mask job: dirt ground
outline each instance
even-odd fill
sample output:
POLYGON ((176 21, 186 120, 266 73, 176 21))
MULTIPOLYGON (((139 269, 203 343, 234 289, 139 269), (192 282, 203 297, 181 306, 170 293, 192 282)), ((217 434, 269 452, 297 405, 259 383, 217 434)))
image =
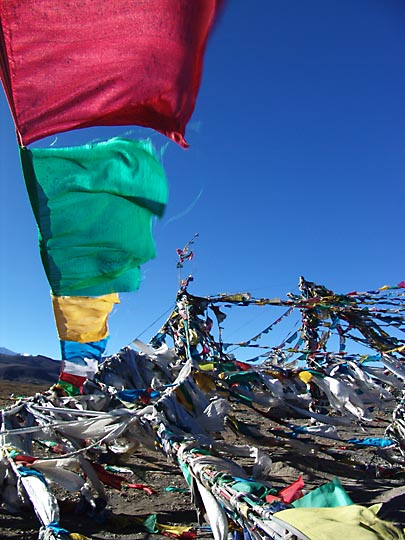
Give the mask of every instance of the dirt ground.
MULTIPOLYGON (((275 488, 283 488, 302 475, 307 491, 313 489, 337 477, 355 503, 369 505, 378 502, 384 503, 379 517, 405 526, 405 469, 396 465, 391 465, 369 448, 357 449, 340 441, 316 438, 292 440, 284 438, 282 431, 274 432, 279 427, 276 423, 254 413, 240 404, 232 403, 232 414, 248 423, 252 429, 258 429, 263 436, 259 445, 257 440, 245 440, 246 444, 257 445, 270 455, 273 462, 271 473, 267 479, 275 488)), ((60 524, 71 532, 78 532, 96 540, 118 539, 133 540, 165 537, 159 534, 151 534, 140 530, 135 520, 152 514, 157 514, 157 522, 191 526, 199 538, 211 538, 209 528, 197 524, 196 512, 192 506, 186 483, 176 463, 169 463, 164 456, 157 451, 138 449, 123 465, 130 471, 124 473, 128 483, 145 484, 154 490, 155 494, 149 495, 144 491, 129 489, 121 491, 108 488, 109 502, 104 519, 100 521, 80 512, 76 500, 56 491, 60 503, 61 517, 60 524)), ((0 506, 0 538, 10 540, 37 540, 39 523, 32 511, 28 510, 22 515, 12 515, 0 506)), ((19 396, 30 396, 49 387, 0 380, 0 408, 7 406, 19 396)), ((341 438, 382 436, 390 417, 389 410, 369 426, 366 432, 360 428, 338 430, 341 438)), ((228 431, 224 438, 226 443, 241 444, 240 436, 228 431)), ((235 459, 249 474, 253 465, 251 458, 235 459)), ((295 424, 301 420, 294 419, 295 424)))

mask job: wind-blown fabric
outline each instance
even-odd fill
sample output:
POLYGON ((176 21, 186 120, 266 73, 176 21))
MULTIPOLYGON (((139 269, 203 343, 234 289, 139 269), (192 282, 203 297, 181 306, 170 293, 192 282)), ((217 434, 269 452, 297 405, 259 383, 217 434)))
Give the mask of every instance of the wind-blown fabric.
POLYGON ((201 79, 203 56, 208 35, 223 0, 149 0, 145 2, 137 0, 89 0, 56 2, 52 0, 3 0, 0 4, 0 60, 1 76, 19 135, 20 144, 25 145, 49 135, 69 130, 99 125, 138 125, 150 127, 166 135, 185 147, 184 133, 186 125, 193 111, 201 79))
MULTIPOLYGON (((60 341, 62 358, 62 366, 65 361, 75 360, 77 359, 96 360, 96 362, 101 362, 102 358, 107 346, 109 337, 95 342, 82 343, 71 341, 60 341)), ((84 376, 84 373, 79 373, 74 370, 68 372, 84 376)), ((65 362, 66 366, 69 362, 65 362)))
POLYGON ((355 504, 347 506, 343 506, 332 508, 298 508, 288 509, 275 513, 275 517, 280 519, 292 525, 312 540, 324 540, 336 538, 356 538, 356 540, 404 540, 404 535, 400 529, 393 524, 378 518, 377 513, 380 509, 381 505, 377 504, 367 508, 355 504))
POLYGON ((33 211, 39 228, 41 258, 54 296, 99 296, 112 293, 133 291, 138 288, 140 279, 139 265, 154 257, 155 251, 151 228, 153 216, 162 216, 167 201, 168 189, 164 170, 155 155, 150 141, 135 141, 118 137, 105 142, 69 148, 21 149, 23 169, 33 211))
POLYGON ((352 505, 353 503, 350 497, 341 484, 338 478, 335 477, 332 482, 322 485, 303 496, 292 502, 292 506, 295 508, 322 508, 326 507, 328 508, 352 505))
POLYGON ((113 294, 96 297, 90 297, 52 296, 52 301, 55 320, 60 340, 64 340, 84 343, 102 340, 108 336, 108 317, 115 304, 119 303, 119 296, 114 292, 113 294))
POLYGON ((93 380, 96 371, 108 344, 108 337, 98 341, 83 343, 72 341, 60 341, 62 359, 59 377, 57 384, 67 395, 75 395, 79 394, 86 379, 93 380))

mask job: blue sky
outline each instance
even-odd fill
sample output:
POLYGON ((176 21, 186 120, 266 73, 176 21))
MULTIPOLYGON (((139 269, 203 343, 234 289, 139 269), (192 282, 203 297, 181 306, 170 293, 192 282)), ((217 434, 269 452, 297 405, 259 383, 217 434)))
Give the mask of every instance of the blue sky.
MULTIPOLYGON (((139 335, 146 341, 165 319, 160 317, 173 305, 178 284, 176 248, 181 247, 198 231, 194 259, 183 268, 183 276, 192 273, 195 279, 189 292, 202 295, 249 290, 254 296, 283 297, 289 291, 296 291, 300 274, 339 292, 374 289, 387 283, 393 285, 404 279, 405 255, 403 241, 405 154, 405 32, 405 5, 402 0, 229 0, 208 44, 202 83, 196 107, 186 133, 190 148, 186 151, 169 142, 163 159, 170 186, 170 199, 165 216, 154 224, 157 258, 143 266, 143 282, 138 292, 125 295, 110 317, 110 341, 107 353, 113 353, 139 335)), ((60 357, 49 292, 39 256, 36 227, 23 182, 12 120, 3 93, 0 97, 0 253, 0 345, 16 351, 60 357)), ((167 142, 159 135, 135 126, 76 131, 41 141, 37 146, 79 144, 120 134, 141 138, 150 135, 158 148, 167 142)), ((260 311, 254 308, 225 323, 225 339, 241 341, 250 337, 280 315, 282 310, 260 311)))

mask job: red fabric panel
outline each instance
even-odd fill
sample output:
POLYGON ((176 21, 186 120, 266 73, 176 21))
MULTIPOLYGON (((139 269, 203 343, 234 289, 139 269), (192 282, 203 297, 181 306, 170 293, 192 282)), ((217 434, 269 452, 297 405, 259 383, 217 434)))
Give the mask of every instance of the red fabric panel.
POLYGON ((95 470, 99 479, 105 484, 118 490, 121 490, 122 484, 126 482, 126 478, 120 475, 115 474, 105 470, 103 466, 96 462, 89 462, 95 470))
POLYGON ((301 475, 297 480, 285 488, 279 491, 281 498, 284 503, 289 504, 295 500, 303 496, 302 489, 305 485, 301 475))
POLYGON ((81 388, 87 377, 83 377, 75 375, 70 374, 65 372, 61 372, 59 376, 59 380, 69 383, 78 388, 81 388))
POLYGON ((46 136, 73 129, 99 125, 138 125, 152 127, 185 147, 184 133, 186 125, 193 111, 201 77, 203 55, 208 34, 223 0, 79 0, 0 0, 0 67, 2 80, 14 117, 21 144, 25 145, 46 136))

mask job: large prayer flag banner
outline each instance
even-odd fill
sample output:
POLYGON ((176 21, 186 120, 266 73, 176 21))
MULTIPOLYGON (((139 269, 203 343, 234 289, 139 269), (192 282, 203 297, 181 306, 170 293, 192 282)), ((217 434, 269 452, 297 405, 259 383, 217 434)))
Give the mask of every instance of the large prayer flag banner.
POLYGON ((33 211, 38 225, 41 257, 53 294, 57 296, 98 296, 112 293, 133 291, 138 288, 140 277, 139 266, 156 255, 152 233, 152 218, 163 214, 168 194, 167 182, 163 168, 155 155, 150 141, 137 141, 115 137, 109 141, 69 148, 21 149, 22 165, 33 211))
POLYGON ((222 0, 66 0, 60 2, 53 0, 0 0, 0 70, 2 80, 14 118, 21 146, 50 135, 69 130, 99 125, 139 125, 154 128, 185 147, 184 134, 186 125, 193 111, 201 77, 203 57, 207 39, 222 0))

